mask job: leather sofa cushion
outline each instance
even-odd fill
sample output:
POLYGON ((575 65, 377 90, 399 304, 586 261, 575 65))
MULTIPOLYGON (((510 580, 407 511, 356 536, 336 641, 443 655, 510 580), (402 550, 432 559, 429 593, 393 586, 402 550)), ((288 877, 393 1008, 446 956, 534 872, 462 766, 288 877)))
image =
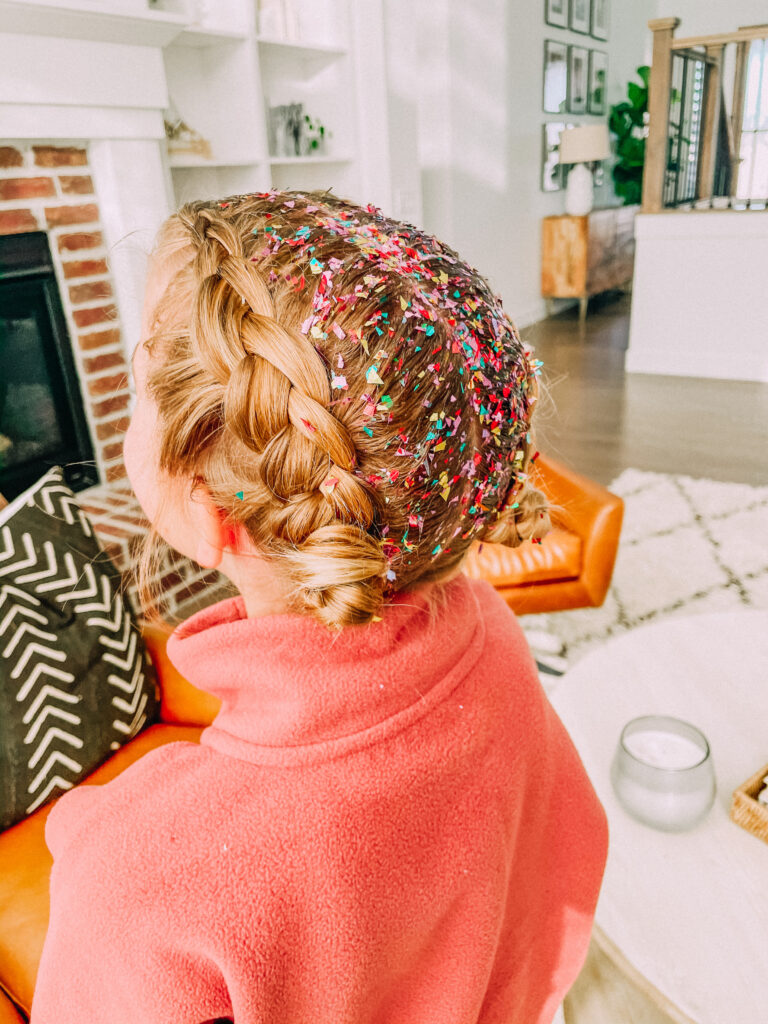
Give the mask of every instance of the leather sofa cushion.
POLYGON ((499 544, 477 543, 472 546, 462 567, 464 572, 471 577, 486 579, 495 587, 518 586, 537 582, 575 579, 579 577, 582 567, 582 539, 575 533, 554 526, 539 544, 525 543, 515 548, 510 548, 499 544))
MULTIPOLYGON (((30 1010, 38 966, 48 925, 49 909, 49 877, 53 860, 45 842, 45 822, 55 800, 0 834, 0 986, 6 990, 28 1015, 30 1010)), ((160 723, 150 726, 122 747, 80 784, 103 784, 115 777, 149 750, 174 741, 198 742, 203 728, 160 723)))

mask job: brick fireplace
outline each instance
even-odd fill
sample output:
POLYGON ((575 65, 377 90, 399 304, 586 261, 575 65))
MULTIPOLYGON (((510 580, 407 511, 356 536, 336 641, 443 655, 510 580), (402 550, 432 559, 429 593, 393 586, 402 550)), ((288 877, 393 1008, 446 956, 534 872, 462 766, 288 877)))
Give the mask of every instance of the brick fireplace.
MULTIPOLYGON (((99 203, 90 166, 87 144, 51 144, 22 140, 14 144, 0 146, 0 235, 46 232, 82 401, 82 410, 92 446, 96 485, 78 491, 77 499, 88 515, 105 550, 126 576, 126 597, 134 612, 140 613, 138 598, 127 572, 147 523, 129 485, 122 456, 123 437, 129 421, 131 398, 127 348, 99 203)), ((219 598, 225 579, 217 572, 207 571, 171 551, 157 573, 163 589, 160 611, 168 617, 187 615, 192 607, 219 598)))
POLYGON ((122 438, 128 422, 129 396, 128 368, 101 225, 99 207, 89 169, 86 148, 33 145, 0 147, 0 235, 42 231, 47 233, 82 393, 84 413, 90 429, 100 480, 113 483, 126 478, 122 457, 122 438))

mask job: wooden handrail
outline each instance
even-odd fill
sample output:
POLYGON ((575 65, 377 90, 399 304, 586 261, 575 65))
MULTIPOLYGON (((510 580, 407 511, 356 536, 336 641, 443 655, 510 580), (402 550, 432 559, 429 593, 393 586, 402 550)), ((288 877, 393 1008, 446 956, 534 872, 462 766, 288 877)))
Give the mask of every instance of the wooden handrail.
POLYGON ((641 213, 661 213, 664 209, 664 194, 670 150, 670 131, 669 127, 673 62, 682 59, 698 61, 703 68, 703 107, 701 115, 701 139, 697 159, 695 188, 691 201, 708 200, 715 188, 715 173, 719 158, 730 164, 731 189, 738 174, 740 142, 748 52, 751 42, 768 39, 768 24, 744 26, 733 32, 693 37, 675 38, 674 33, 680 23, 680 18, 668 17, 649 21, 648 25, 653 33, 653 51, 648 100, 648 131, 646 140, 641 213), (736 60, 733 101, 730 120, 725 117, 723 102, 723 65, 725 46, 731 43, 736 44, 736 60), (718 142, 724 122, 727 134, 728 154, 718 156, 718 142))
POLYGON ((642 194, 642 213, 661 213, 663 202, 664 173, 667 157, 667 141, 670 101, 671 73, 671 49, 674 31, 680 23, 680 19, 675 17, 650 20, 648 24, 653 33, 652 71, 650 80, 648 110, 649 114, 649 132, 646 141, 642 194))
MULTIPOLYGON (((745 42, 768 38, 768 25, 758 25, 739 29, 734 32, 695 37, 672 39, 671 50, 678 50, 699 47, 719 46, 731 43, 745 42)), ((653 28, 654 22, 649 22, 649 27, 653 28)), ((673 19, 657 19, 664 21, 673 19)))

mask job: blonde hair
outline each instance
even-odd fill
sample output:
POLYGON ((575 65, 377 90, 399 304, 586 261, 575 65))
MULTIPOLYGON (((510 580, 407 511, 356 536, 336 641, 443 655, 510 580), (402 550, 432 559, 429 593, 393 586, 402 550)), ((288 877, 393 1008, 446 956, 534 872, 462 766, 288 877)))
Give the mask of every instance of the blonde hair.
MULTIPOLYGON (((474 539, 514 546, 544 537, 551 527, 547 498, 527 478, 536 451, 530 424, 539 394, 536 367, 487 282, 449 247, 414 227, 325 192, 274 191, 211 201, 189 201, 162 224, 154 254, 180 263, 156 306, 147 345, 152 356, 146 387, 159 408, 159 471, 204 483, 229 524, 241 523, 259 551, 295 590, 292 610, 312 614, 331 627, 372 621, 389 595, 453 576, 474 539)), ((160 535, 151 529, 139 555, 137 579, 140 599, 151 618, 158 595, 151 580, 160 535)))

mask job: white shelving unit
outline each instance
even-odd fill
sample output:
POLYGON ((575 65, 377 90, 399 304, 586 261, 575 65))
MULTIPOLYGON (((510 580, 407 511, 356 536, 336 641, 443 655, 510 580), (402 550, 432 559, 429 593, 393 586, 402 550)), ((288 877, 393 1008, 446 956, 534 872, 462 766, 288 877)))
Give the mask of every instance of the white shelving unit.
MULTIPOLYGON (((301 8, 302 0, 297 0, 297 19, 287 25, 292 38, 277 38, 271 25, 269 35, 260 33, 259 0, 222 0, 208 5, 208 15, 202 23, 191 24, 162 47, 170 102, 183 121, 211 144, 211 160, 171 152, 166 161, 177 205, 187 200, 277 188, 333 189, 336 194, 364 199, 365 179, 355 69, 353 62, 355 23, 360 24, 360 11, 354 9, 356 0, 313 0, 312 5, 301 8), (304 115, 323 125, 326 133, 322 151, 313 154, 270 151, 270 107, 302 103, 304 115)), ((159 0, 167 10, 177 11, 184 0, 159 0)), ((383 78, 378 84, 385 93, 387 84, 383 78)), ((369 85, 376 89, 375 77, 369 85)))
POLYGON ((190 20, 186 12, 144 8, 139 3, 105 2, 100 4, 86 0, 23 0, 0 0, 0 31, 14 34, 37 35, 148 46, 164 46, 181 33, 190 20))
POLYGON ((314 157, 310 156, 301 157, 270 157, 269 162, 271 166, 284 165, 301 165, 310 166, 314 164, 348 163, 353 161, 353 157, 335 156, 318 156, 314 157))
MULTIPOLYGON (((293 15, 260 20, 260 6, 274 0, 0 0, 0 33, 15 34, 30 48, 33 37, 47 37, 61 61, 65 55, 53 40, 73 40, 73 52, 86 69, 81 78, 93 96, 87 63, 101 60, 101 78, 118 98, 114 121, 99 121, 97 138, 144 140, 159 147, 168 203, 276 188, 331 189, 338 195, 392 209, 392 147, 388 130, 388 76, 383 32, 385 0, 283 0, 293 15), (310 152, 270 151, 270 107, 302 103, 304 114, 326 129, 322 147, 310 152), (210 145, 210 158, 183 152, 160 136, 162 117, 179 118, 210 145), (125 103, 127 85, 133 67, 145 77, 137 85, 140 103, 125 103), (93 49, 99 43, 124 45, 109 52, 93 49), (152 71, 152 88, 143 88, 152 71)), ((64 89, 66 111, 78 109, 79 125, 88 123, 89 100, 80 99, 76 88, 64 89)), ((416 166, 399 152, 400 165, 416 166)), ((108 87, 100 98, 113 96, 108 87)))

